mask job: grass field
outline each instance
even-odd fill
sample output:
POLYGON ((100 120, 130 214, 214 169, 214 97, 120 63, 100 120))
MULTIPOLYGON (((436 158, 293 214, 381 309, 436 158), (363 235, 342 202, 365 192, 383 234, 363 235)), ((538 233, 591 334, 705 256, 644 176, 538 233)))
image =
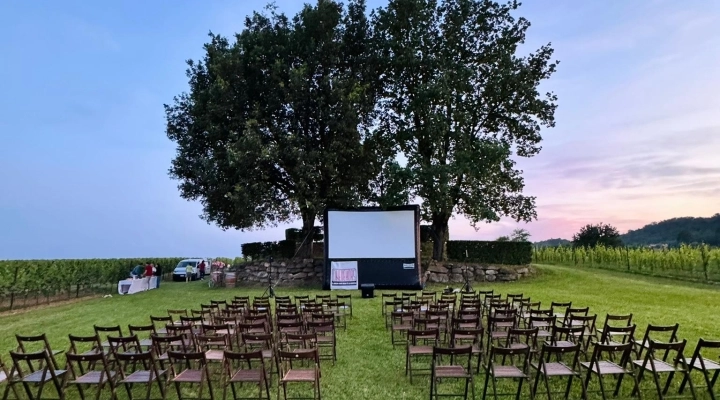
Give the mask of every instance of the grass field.
MULTIPOLYGON (((720 339, 720 291, 717 287, 604 271, 551 266, 538 266, 539 276, 529 281, 476 286, 475 290, 492 288, 501 293, 523 293, 534 301, 572 301, 574 306, 589 306, 592 313, 597 313, 600 325, 606 313, 633 313, 641 336, 647 324, 680 324, 679 336, 689 341, 688 357, 698 338, 720 339)), ((4 359, 8 359, 7 352, 15 347, 14 334, 46 333, 54 349, 67 349, 69 333, 80 335, 93 334, 93 324, 109 325, 148 324, 150 315, 164 315, 168 308, 197 308, 210 300, 230 299, 236 295, 260 295, 263 289, 208 289, 204 282, 163 283, 160 289, 134 295, 95 299, 0 316, 0 350, 4 359)), ((428 399, 429 381, 422 376, 410 384, 404 373, 405 353, 401 346, 393 349, 380 312, 381 300, 378 291, 374 299, 361 299, 358 291, 353 299, 354 317, 349 321, 347 331, 338 331, 338 361, 336 365, 322 363, 322 398, 327 399, 428 399)), ((280 287, 276 290, 280 296, 322 292, 280 287)), ((477 398, 481 398, 484 379, 482 374, 475 379, 477 398)), ((645 389, 653 388, 649 379, 642 384, 645 389)), ((649 390, 644 398, 656 398, 649 390)), ((530 398, 525 388, 523 398, 530 398)), ((597 390, 596 382, 589 390, 597 390)), ((125 398, 124 392, 119 391, 121 398, 125 398)), ((572 397, 579 398, 579 390, 572 397)), ((77 398, 74 391, 70 398, 77 398)), ((277 392, 273 387, 273 399, 277 392)))

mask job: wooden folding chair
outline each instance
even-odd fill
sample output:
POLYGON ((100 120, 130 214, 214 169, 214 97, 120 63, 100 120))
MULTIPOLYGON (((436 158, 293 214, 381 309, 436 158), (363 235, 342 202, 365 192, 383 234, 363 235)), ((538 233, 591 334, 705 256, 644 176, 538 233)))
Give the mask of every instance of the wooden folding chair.
MULTIPOLYGON (((181 388, 181 384, 199 385, 198 396, 196 400, 202 399, 204 389, 207 384, 209 395, 209 400, 214 400, 212 385, 205 353, 199 352, 183 353, 172 351, 168 351, 168 359, 170 363, 171 376, 168 380, 174 384, 177 394, 179 400, 185 399, 182 394, 181 388), (179 367, 184 364, 183 368, 179 367)), ((166 389, 166 397, 168 391, 166 389)))
POLYGON ((110 368, 109 363, 105 354, 101 352, 86 354, 74 354, 70 353, 66 354, 67 362, 67 375, 64 384, 64 390, 66 393, 71 385, 77 388, 81 399, 85 400, 84 386, 96 386, 95 400, 99 400, 106 385, 109 387, 111 400, 116 398, 116 372, 110 368))
MULTIPOLYGON (((4 384, 5 383, 9 380, 10 374, 6 364, 3 361, 2 357, 0 357, 0 385, 4 384)), ((19 399, 20 398, 16 387, 12 386, 13 393, 15 397, 15 399, 19 399)))
MULTIPOLYGON (((580 362, 581 367, 587 369, 587 374, 585 380, 585 387, 588 388, 593 375, 597 375, 601 393, 603 400, 607 399, 604 383, 604 376, 614 376, 617 380, 613 396, 616 398, 620 391, 622 383, 624 377, 628 375, 633 379, 634 383, 633 392, 635 392, 639 386, 637 377, 632 368, 632 363, 629 362, 632 350, 632 343, 628 343, 621 344, 605 344, 599 343, 595 344, 591 358, 589 362, 580 362)), ((639 391, 638 398, 641 398, 639 391)))
MULTIPOLYGON (((409 373, 410 383, 412 383, 413 371, 418 371, 421 369, 413 369, 412 363, 413 359, 433 356, 433 348, 439 345, 439 329, 419 330, 412 329, 407 332, 406 359, 405 372, 407 376, 409 373)), ((430 371, 432 369, 427 367, 426 371, 430 371)))
POLYGON ((469 388, 472 394, 472 399, 475 399, 475 390, 471 363, 472 355, 472 348, 468 346, 453 348, 433 347, 431 370, 430 389, 430 399, 437 399, 441 397, 457 397, 462 396, 467 400, 469 388), (464 394, 439 393, 438 387, 441 380, 465 380, 464 394))
MULTIPOLYGON (((317 349, 298 351, 293 352, 279 351, 278 354, 280 365, 279 384, 282 388, 284 400, 288 400, 287 387, 288 383, 310 383, 313 387, 313 395, 312 399, 320 400, 320 363, 317 349), (300 368, 293 367, 293 361, 306 361, 310 363, 310 367, 300 368)), ((303 398, 308 399, 308 397, 303 398)))
POLYGON ((11 390, 16 394, 15 385, 22 385, 29 400, 41 400, 50 399, 42 397, 43 389, 48 382, 52 383, 58 395, 58 400, 64 400, 65 394, 62 381, 68 370, 63 370, 55 369, 49 351, 44 349, 37 352, 27 353, 10 352, 11 359, 13 364, 11 369, 8 373, 8 381, 3 396, 3 400, 6 400, 11 390), (33 387, 37 389, 34 392, 33 387))
POLYGON ((134 400, 135 398, 132 393, 133 385, 145 385, 146 389, 145 393, 144 400, 150 400, 152 391, 153 383, 156 383, 162 398, 164 399, 166 395, 166 384, 167 370, 158 368, 158 361, 151 351, 132 354, 119 353, 116 355, 117 361, 117 376, 119 380, 116 385, 122 384, 125 388, 129 400, 134 400), (138 363, 143 365, 143 369, 135 369, 138 363))
MULTIPOLYGON (((717 362, 704 357, 702 353, 704 349, 716 349, 720 348, 720 341, 708 341, 700 338, 694 352, 689 365, 690 373, 685 376, 679 388, 679 393, 682 394, 686 385, 692 377, 692 371, 696 370, 702 373, 706 385, 704 387, 706 388, 711 399, 715 400, 716 396, 714 392, 714 386, 720 373, 720 363, 717 362)), ((697 387, 702 389, 702 386, 697 387)))
POLYGON ((528 362, 530 351, 530 347, 512 348, 492 346, 488 357, 488 365, 486 369, 486 374, 482 400, 486 398, 489 383, 492 383, 493 396, 496 400, 499 395, 510 395, 497 393, 497 379, 507 379, 518 380, 518 386, 515 395, 516 400, 520 400, 523 384, 526 380, 529 383, 530 376, 528 374, 528 362), (498 357, 500 360, 498 364, 498 357))
POLYGON ((541 349, 539 358, 537 363, 531 363, 531 365, 536 371, 535 380, 532 392, 532 399, 536 398, 538 391, 538 386, 541 378, 544 384, 548 400, 551 400, 550 377, 560 377, 568 379, 564 393, 564 398, 568 400, 572 386, 573 379, 577 377, 581 387, 582 398, 586 400, 587 394, 585 384, 578 369, 579 356, 581 348, 580 342, 567 346, 556 346, 544 344, 541 349), (563 356, 569 356, 572 358, 570 365, 562 360, 563 356), (557 361, 551 361, 552 356, 556 357, 557 361))
POLYGON ((41 350, 47 350, 49 359, 51 360, 53 368, 59 371, 60 367, 55 357, 63 352, 63 350, 52 350, 46 335, 44 333, 37 335, 15 335, 18 345, 17 352, 24 353, 35 352, 41 350))
MULTIPOLYGON (((683 376, 683 380, 687 380, 690 387, 691 394, 693 399, 697 398, 693 382, 689 379, 690 375, 690 368, 683 354, 687 340, 669 343, 663 343, 650 339, 648 348, 644 359, 640 360, 634 360, 633 363, 639 369, 638 378, 638 382, 641 382, 646 371, 652 374, 658 397, 661 400, 665 399, 670 386, 675 375, 679 374, 683 376), (668 352, 675 353, 672 363, 656 356, 657 351, 665 352, 665 358, 668 358, 668 352), (664 373, 669 374, 663 389, 661 386, 660 375, 664 373)), ((639 384, 633 393, 640 392, 639 384)))
POLYGON ((265 367, 263 351, 257 351, 242 353, 226 351, 224 355, 223 368, 224 375, 223 386, 223 400, 227 399, 227 391, 228 387, 231 389, 234 400, 247 399, 270 399, 269 385, 267 372, 265 367), (244 383, 255 383, 258 387, 258 397, 239 397, 236 385, 238 384, 242 385, 244 383), (266 392, 263 398, 263 388, 266 392))

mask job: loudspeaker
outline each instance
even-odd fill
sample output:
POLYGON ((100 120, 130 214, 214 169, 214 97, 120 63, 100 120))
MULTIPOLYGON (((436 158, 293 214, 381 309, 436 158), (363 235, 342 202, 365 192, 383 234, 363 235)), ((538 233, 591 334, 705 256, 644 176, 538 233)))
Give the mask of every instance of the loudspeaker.
POLYGON ((373 284, 362 284, 360 285, 362 296, 362 298, 372 298, 374 297, 374 293, 375 285, 373 284))

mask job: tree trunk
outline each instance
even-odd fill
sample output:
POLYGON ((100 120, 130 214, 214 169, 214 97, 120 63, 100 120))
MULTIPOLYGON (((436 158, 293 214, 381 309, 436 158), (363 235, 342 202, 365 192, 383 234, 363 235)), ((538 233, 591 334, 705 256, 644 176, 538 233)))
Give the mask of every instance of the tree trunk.
POLYGON ((445 214, 433 214, 432 218, 431 231, 433 238, 433 259, 439 261, 444 261, 446 254, 446 243, 449 237, 448 223, 450 216, 445 214))
POLYGON ((303 223, 301 237, 301 242, 296 257, 304 259, 313 258, 313 243, 314 229, 316 214, 314 210, 301 210, 302 219, 303 223))

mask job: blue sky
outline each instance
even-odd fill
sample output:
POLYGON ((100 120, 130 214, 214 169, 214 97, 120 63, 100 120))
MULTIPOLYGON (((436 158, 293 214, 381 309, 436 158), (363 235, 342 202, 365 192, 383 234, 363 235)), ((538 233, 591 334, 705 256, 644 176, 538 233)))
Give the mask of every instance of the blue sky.
MULTIPOLYGON (((241 29, 244 16, 265 6, 265 1, 154 2, 24 1, 7 0, 0 3, 0 89, 0 259, 171 256, 185 255, 238 256, 242 242, 281 239, 283 227, 253 232, 225 232, 200 220, 201 206, 182 200, 167 172, 175 147, 165 136, 163 105, 187 88, 184 59, 201 57, 208 31, 229 35, 241 29)), ((519 226, 530 230, 533 240, 571 236, 582 224, 603 221, 616 225, 623 231, 674 216, 708 216, 720 211, 720 29, 720 3, 704 1, 531 1, 519 11, 533 23, 527 42, 527 50, 551 41, 561 63, 557 74, 544 87, 559 94, 557 127, 544 133, 543 151, 535 158, 521 161, 527 180, 527 193, 538 196, 538 221, 525 225, 506 221, 484 225, 477 232, 461 216, 450 222, 452 239, 492 239, 519 226)), ((301 8, 302 1, 276 1, 280 9, 291 15, 301 8)), ((385 1, 372 0, 369 7, 381 6, 385 1)))

